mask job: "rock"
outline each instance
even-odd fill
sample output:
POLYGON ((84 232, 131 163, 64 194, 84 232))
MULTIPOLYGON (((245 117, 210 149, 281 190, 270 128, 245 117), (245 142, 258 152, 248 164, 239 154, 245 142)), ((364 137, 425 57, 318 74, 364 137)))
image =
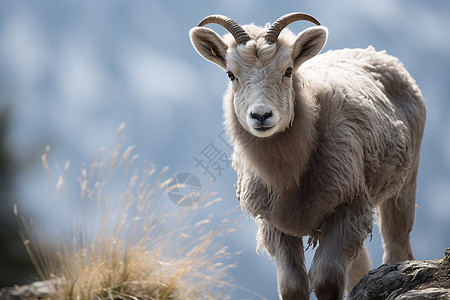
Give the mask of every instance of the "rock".
MULTIPOLYGON (((353 300, 419 300, 446 299, 450 300, 450 247, 445 252, 445 257, 439 260, 425 261, 410 261, 402 262, 390 265, 383 265, 378 268, 371 271, 362 278, 352 291, 348 299, 353 300)), ((0 300, 42 299, 54 292, 54 288, 62 283, 61 279, 55 279, 52 281, 41 281, 35 282, 29 285, 11 288, 4 288, 0 289, 0 300)))
POLYGON ((450 299, 450 247, 445 252, 445 257, 439 260, 425 261, 407 261, 389 265, 383 265, 376 269, 372 270, 361 279, 359 283, 355 286, 350 294, 349 299, 354 300, 407 300, 450 299))
POLYGON ((54 282, 50 281, 38 281, 29 285, 10 287, 0 289, 0 300, 19 300, 38 299, 42 299, 51 294, 54 290, 53 291, 54 285, 53 287, 54 282))
POLYGON ((412 290, 405 293, 395 298, 397 300, 421 300, 442 299, 450 299, 450 294, 449 289, 429 288, 422 290, 412 290))

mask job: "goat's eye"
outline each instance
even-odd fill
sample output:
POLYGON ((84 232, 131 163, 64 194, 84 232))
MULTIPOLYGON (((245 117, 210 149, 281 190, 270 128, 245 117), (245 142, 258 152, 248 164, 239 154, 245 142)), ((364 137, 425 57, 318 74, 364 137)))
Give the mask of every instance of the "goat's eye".
POLYGON ((236 80, 236 78, 232 72, 228 71, 227 74, 230 80, 233 81, 235 78, 236 80))
POLYGON ((284 76, 289 77, 291 77, 293 69, 292 67, 288 67, 285 72, 284 76))

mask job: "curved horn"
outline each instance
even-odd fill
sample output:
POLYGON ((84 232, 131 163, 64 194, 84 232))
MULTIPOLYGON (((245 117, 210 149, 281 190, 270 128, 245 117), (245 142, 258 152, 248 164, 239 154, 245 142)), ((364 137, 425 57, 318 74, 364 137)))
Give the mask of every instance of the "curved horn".
POLYGON ((230 32, 236 40, 238 44, 245 44, 248 40, 249 42, 250 38, 240 25, 232 19, 222 15, 210 15, 202 20, 199 24, 198 26, 200 27, 205 25, 209 23, 214 23, 218 24, 222 26, 230 32))
POLYGON ((265 35, 265 39, 270 43, 276 43, 277 40, 279 35, 284 28, 291 23, 296 21, 305 20, 309 21, 317 25, 321 24, 313 17, 307 14, 303 13, 291 13, 283 16, 277 19, 271 26, 265 35))

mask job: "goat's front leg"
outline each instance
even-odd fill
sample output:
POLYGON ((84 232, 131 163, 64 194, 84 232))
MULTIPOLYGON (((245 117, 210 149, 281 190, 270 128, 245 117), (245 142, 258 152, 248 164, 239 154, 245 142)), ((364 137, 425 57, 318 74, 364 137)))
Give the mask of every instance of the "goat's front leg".
POLYGON ((302 239, 282 233, 260 217, 257 221, 259 228, 257 237, 258 243, 258 249, 264 248, 275 262, 277 270, 277 277, 279 297, 284 300, 296 300, 309 299, 309 285, 308 278, 304 262, 304 252, 302 239))
POLYGON ((334 299, 342 299, 347 283, 347 274, 350 263, 361 255, 363 247, 364 240, 371 231, 372 225, 372 216, 370 207, 361 206, 354 202, 354 203, 340 207, 332 215, 328 217, 323 225, 319 234, 319 246, 316 251, 309 274, 314 292, 319 300, 334 299))

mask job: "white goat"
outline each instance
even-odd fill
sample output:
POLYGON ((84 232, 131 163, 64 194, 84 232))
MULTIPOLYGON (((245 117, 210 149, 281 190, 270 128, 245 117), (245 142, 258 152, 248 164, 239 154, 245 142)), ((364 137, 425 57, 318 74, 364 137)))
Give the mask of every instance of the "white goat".
POLYGON ((309 274, 312 288, 319 299, 341 299, 346 288, 348 292, 370 268, 370 260, 363 241, 372 231, 372 211, 375 206, 384 246, 383 262, 388 264, 413 258, 408 236, 413 226, 419 153, 425 120, 425 106, 420 90, 399 61, 383 52, 376 52, 373 48, 336 50, 317 56, 327 40, 327 28, 319 26, 308 28, 297 36, 283 27, 295 21, 307 20, 320 25, 313 17, 302 13, 292 13, 263 28, 252 25, 239 26, 235 21, 220 15, 209 16, 189 32, 191 41, 199 54, 226 70, 231 82, 224 98, 225 127, 234 146, 233 165, 238 175, 237 195, 243 210, 253 216, 259 226, 257 238, 259 246, 265 248, 276 263, 279 295, 283 299, 308 299, 310 292, 308 277, 305 266, 302 237, 309 236, 311 244, 318 245, 309 274), (231 33, 221 38, 211 29, 200 27, 208 23, 218 23, 231 33))

